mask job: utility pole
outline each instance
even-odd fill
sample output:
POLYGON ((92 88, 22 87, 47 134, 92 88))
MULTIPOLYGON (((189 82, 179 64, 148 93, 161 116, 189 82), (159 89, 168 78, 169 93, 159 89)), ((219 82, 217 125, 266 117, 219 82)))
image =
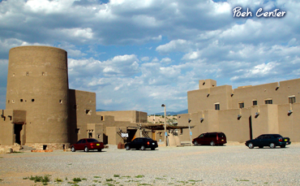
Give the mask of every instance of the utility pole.
POLYGON ((190 128, 190 125, 191 119, 188 119, 189 127, 190 139, 190 143, 192 146, 192 132, 190 128))
POLYGON ((166 123, 166 107, 163 103, 162 106, 163 108, 164 106, 164 130, 165 136, 164 134, 165 137, 164 138, 166 146, 168 146, 167 139, 166 123))

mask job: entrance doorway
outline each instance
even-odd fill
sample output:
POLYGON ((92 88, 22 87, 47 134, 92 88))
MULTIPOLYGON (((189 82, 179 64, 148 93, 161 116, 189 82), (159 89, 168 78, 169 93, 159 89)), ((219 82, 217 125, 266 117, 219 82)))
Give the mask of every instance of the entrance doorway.
POLYGON ((127 129, 128 135, 127 142, 132 142, 130 141, 134 140, 137 129, 127 129))
POLYGON ((250 116, 249 119, 249 130, 250 140, 254 139, 253 138, 252 129, 252 116, 250 116))
POLYGON ((14 138, 15 136, 14 142, 20 145, 21 145, 21 134, 23 127, 23 125, 21 124, 14 124, 14 138))

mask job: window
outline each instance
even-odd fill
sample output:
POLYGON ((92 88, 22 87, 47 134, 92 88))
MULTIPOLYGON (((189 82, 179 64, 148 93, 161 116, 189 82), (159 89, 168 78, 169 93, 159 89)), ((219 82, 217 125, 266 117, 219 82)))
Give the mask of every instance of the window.
POLYGON ((20 99, 20 102, 23 102, 23 99, 20 99))
POLYGON ((244 108, 244 103, 242 102, 243 103, 239 103, 239 108, 244 108))
POLYGON ((253 105, 257 105, 257 100, 253 100, 253 105))
POLYGON ((102 117, 101 115, 101 121, 105 120, 104 119, 103 115, 102 117))
POLYGON ((88 110, 87 108, 86 113, 87 115, 91 115, 91 110, 88 110))
POLYGON ((31 99, 31 102, 34 102, 35 100, 36 99, 31 99))
POLYGON ((289 103, 291 103, 292 104, 296 102, 296 100, 295 96, 291 96, 287 99, 289 99, 289 103))
POLYGON ((215 110, 220 110, 220 104, 218 103, 216 104, 215 105, 215 110))
POLYGON ((272 100, 265 100, 265 104, 273 104, 272 100))

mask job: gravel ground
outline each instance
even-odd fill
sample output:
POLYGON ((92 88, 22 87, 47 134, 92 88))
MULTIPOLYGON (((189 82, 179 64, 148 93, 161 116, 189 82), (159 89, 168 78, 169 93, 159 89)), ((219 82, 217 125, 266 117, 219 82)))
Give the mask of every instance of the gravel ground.
POLYGON ((259 148, 249 149, 243 145, 226 144, 228 145, 215 147, 205 146, 165 147, 160 147, 154 151, 148 150, 144 151, 134 150, 129 151, 117 149, 116 146, 111 146, 107 149, 103 149, 103 152, 91 152, 87 153, 79 151, 74 152, 69 152, 57 151, 49 153, 33 153, 29 152, 8 154, 0 154, 0 186, 5 185, 43 185, 25 178, 32 176, 40 176, 49 175, 50 181, 47 185, 76 185, 73 181, 73 178, 79 178, 83 181, 78 182, 77 185, 293 185, 300 185, 300 144, 293 144, 283 148, 269 149, 271 148, 257 149, 259 148), (60 183, 54 182, 57 178, 62 180, 60 183))

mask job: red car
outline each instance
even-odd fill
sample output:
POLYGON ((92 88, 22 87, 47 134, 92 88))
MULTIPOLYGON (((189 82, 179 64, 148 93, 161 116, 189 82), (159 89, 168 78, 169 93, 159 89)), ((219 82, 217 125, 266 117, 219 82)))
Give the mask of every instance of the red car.
POLYGON ((97 149, 100 153, 104 147, 104 146, 103 142, 100 142, 95 139, 91 138, 83 138, 85 139, 81 139, 76 143, 71 146, 72 153, 73 152, 75 152, 77 150, 85 150, 83 151, 88 152, 89 150, 93 150, 97 149))
POLYGON ((197 137, 198 138, 193 139, 192 143, 196 146, 199 145, 212 145, 210 146, 218 145, 222 145, 226 143, 227 143, 226 136, 224 133, 220 132, 207 132, 209 133, 204 133, 197 137))

